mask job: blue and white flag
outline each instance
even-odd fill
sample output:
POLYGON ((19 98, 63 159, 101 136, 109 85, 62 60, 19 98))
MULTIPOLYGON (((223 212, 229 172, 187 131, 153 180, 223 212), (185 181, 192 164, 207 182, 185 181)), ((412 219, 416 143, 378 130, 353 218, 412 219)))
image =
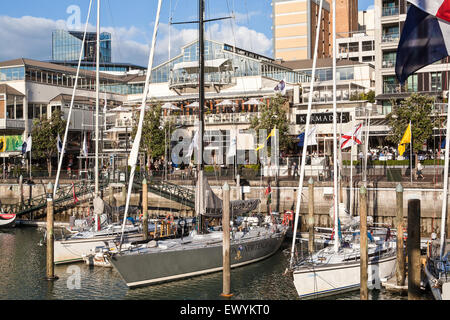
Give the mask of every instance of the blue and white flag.
POLYGON ((411 5, 407 13, 406 19, 398 46, 396 58, 396 64, 395 69, 397 78, 402 85, 411 74, 425 66, 433 63, 448 56, 450 47, 450 0, 408 0, 411 5))
POLYGON ((59 132, 58 134, 57 139, 57 147, 58 153, 61 153, 62 151, 62 146, 63 148, 62 142, 60 138, 59 132))
POLYGON ((25 154, 26 152, 30 152, 32 147, 32 139, 31 134, 27 139, 27 140, 23 142, 22 147, 22 154, 25 154))
POLYGON ((280 92, 283 95, 285 95, 286 91, 286 85, 285 80, 281 80, 274 89, 276 92, 280 92))
MULTIPOLYGON (((317 145, 316 133, 316 129, 317 129, 315 126, 311 128, 308 134, 307 142, 307 146, 312 145, 317 145)), ((298 136, 299 140, 298 145, 299 147, 303 147, 305 138, 305 132, 303 132, 298 136)))

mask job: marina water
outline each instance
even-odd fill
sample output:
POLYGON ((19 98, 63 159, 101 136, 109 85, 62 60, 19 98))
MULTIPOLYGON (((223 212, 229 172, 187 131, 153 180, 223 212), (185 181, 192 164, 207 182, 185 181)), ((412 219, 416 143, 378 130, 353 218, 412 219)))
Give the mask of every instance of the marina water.
MULTIPOLYGON (((128 300, 218 300, 222 291, 222 272, 136 289, 129 290, 120 276, 113 268, 90 267, 82 263, 55 266, 55 273, 60 279, 51 283, 45 280, 46 261, 45 257, 46 253, 45 246, 39 245, 43 237, 43 233, 36 228, 16 228, 0 230, 0 296, 0 300, 128 300)), ((287 255, 281 250, 290 248, 290 242, 286 240, 281 249, 273 256, 257 263, 231 270, 231 288, 234 295, 232 299, 239 300, 297 300, 297 293, 294 287, 291 276, 284 276, 283 273, 289 260, 287 255)), ((369 291, 369 299, 376 300, 394 300, 407 299, 407 296, 389 293, 383 289, 379 291, 369 291)), ((326 299, 349 300, 359 300, 359 290, 350 293, 333 296, 326 299)), ((424 295, 423 299, 431 299, 430 295, 424 295)))

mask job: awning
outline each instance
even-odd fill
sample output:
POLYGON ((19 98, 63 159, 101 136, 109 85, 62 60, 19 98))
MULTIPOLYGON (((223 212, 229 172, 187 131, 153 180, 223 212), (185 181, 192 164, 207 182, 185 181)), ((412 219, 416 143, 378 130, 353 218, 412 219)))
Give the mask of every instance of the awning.
MULTIPOLYGON (((231 61, 228 59, 223 58, 219 59, 209 60, 205 61, 205 68, 210 68, 217 69, 221 68, 224 70, 230 70, 230 72, 232 68, 231 61)), ((174 65, 174 70, 185 69, 183 70, 190 71, 187 69, 193 69, 197 70, 199 68, 199 64, 198 61, 193 61, 189 62, 184 62, 178 63, 174 65)))

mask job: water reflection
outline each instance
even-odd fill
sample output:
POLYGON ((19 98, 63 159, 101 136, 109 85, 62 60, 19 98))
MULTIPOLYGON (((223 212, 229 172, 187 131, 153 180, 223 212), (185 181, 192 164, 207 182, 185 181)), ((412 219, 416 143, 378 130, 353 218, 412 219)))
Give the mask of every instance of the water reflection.
MULTIPOLYGON (((60 278, 56 281, 50 281, 45 280, 46 267, 45 262, 45 246, 38 246, 42 234, 34 228, 18 228, 10 230, 0 230, 0 299, 25 299, 32 300, 37 299, 52 300, 56 299, 65 300, 119 300, 123 299, 142 300, 221 300, 220 294, 222 290, 222 272, 130 290, 116 271, 112 268, 91 267, 81 263, 55 266, 55 274, 60 278)), ((292 275, 283 276, 289 258, 280 250, 273 256, 257 263, 231 270, 231 290, 234 295, 231 299, 266 300, 296 300, 297 296, 292 280, 292 275)), ((369 299, 378 300, 392 300, 407 299, 407 297, 383 291, 369 291, 369 299)), ((350 300, 359 300, 359 290, 349 293, 335 296, 327 299, 350 300)), ((290 247, 286 242, 285 247, 290 247)))

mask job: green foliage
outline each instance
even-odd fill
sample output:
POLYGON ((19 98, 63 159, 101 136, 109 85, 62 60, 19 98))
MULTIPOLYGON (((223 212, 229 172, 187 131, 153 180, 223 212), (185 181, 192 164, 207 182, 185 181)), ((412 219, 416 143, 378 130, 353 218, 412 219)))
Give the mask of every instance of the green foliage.
POLYGON ((352 101, 367 101, 371 103, 374 103, 375 101, 375 91, 371 90, 366 93, 354 93, 351 95, 349 100, 352 101))
POLYGON ((427 95, 413 94, 411 96, 403 100, 399 104, 394 100, 392 100, 392 112, 386 116, 391 128, 391 131, 387 138, 392 143, 397 144, 400 142, 409 123, 411 121, 413 152, 416 153, 422 149, 422 146, 427 139, 431 137, 434 124, 434 122, 430 116, 434 102, 434 98, 427 95))
POLYGON ((52 114, 50 119, 43 117, 40 119, 35 119, 33 122, 33 128, 31 133, 32 139, 32 148, 33 158, 46 159, 49 173, 51 175, 51 161, 52 157, 57 156, 57 139, 58 133, 63 138, 67 121, 63 119, 61 110, 55 110, 52 114))
MULTIPOLYGON (((171 133, 174 129, 174 125, 169 125, 167 120, 164 124, 161 105, 159 104, 152 105, 150 109, 145 111, 142 132, 142 136, 140 146, 141 151, 146 153, 149 158, 159 158, 165 154, 165 141, 168 147, 169 146, 171 133), (165 134, 167 134, 166 139, 165 134)), ((133 139, 135 137, 139 120, 140 113, 137 113, 135 126, 133 127, 132 134, 133 139)))
MULTIPOLYGON (((260 117, 254 117, 251 122, 251 128, 256 130, 257 134, 259 134, 259 130, 266 129, 268 135, 275 126, 278 130, 279 134, 279 149, 280 151, 288 149, 292 144, 292 138, 290 137, 288 132, 289 128, 289 122, 287 117, 287 113, 285 107, 288 102, 289 101, 280 94, 278 94, 274 97, 271 97, 269 101, 269 105, 263 104, 259 106, 260 113, 260 117)), ((270 145, 267 146, 270 148, 270 145)))

